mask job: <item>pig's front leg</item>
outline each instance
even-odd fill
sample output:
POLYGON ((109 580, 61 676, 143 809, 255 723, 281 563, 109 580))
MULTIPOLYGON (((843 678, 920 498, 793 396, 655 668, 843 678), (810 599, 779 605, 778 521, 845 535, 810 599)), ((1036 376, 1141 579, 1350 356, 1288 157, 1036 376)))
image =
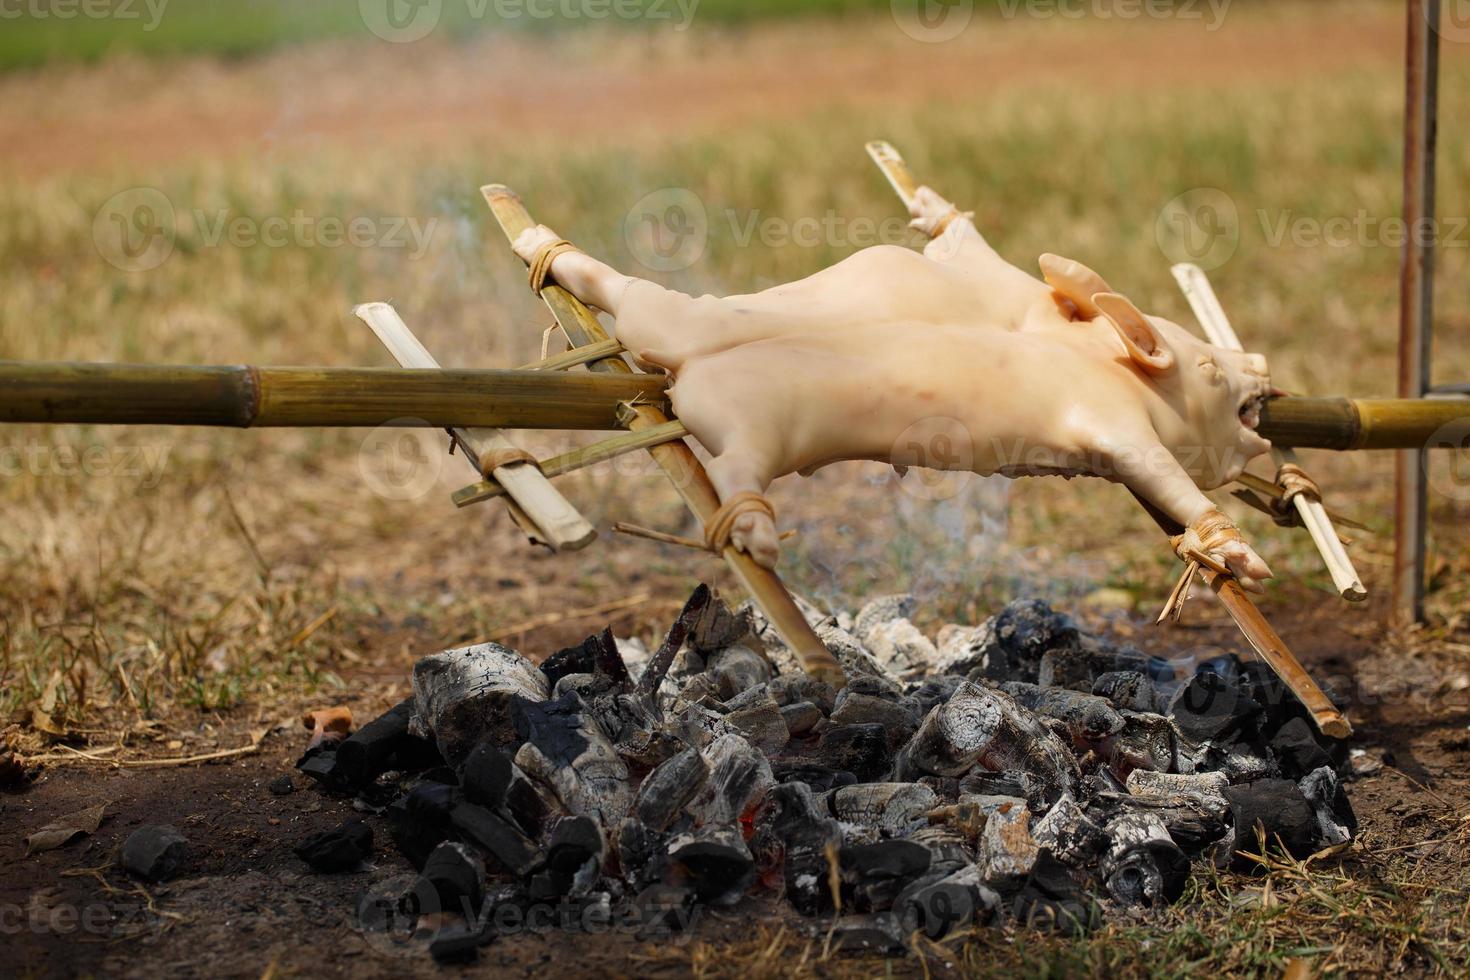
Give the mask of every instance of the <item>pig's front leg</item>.
POLYGON ((1238 529, 1197 486, 1175 457, 1155 439, 1141 435, 1125 442, 1097 440, 1099 453, 1108 461, 1117 481, 1123 483, 1137 496, 1187 528, 1179 549, 1194 548, 1216 555, 1227 565, 1243 587, 1254 592, 1264 592, 1259 580, 1272 577, 1272 571, 1241 535, 1238 529))
MULTIPOLYGON (((760 455, 753 450, 737 445, 726 448, 708 463, 707 472, 722 503, 728 502, 737 494, 745 491, 763 494, 772 479, 768 468, 761 461, 760 455)), ((764 512, 752 511, 740 515, 731 527, 730 541, 737 549, 745 552, 761 566, 774 570, 779 557, 779 537, 773 519, 764 512)))

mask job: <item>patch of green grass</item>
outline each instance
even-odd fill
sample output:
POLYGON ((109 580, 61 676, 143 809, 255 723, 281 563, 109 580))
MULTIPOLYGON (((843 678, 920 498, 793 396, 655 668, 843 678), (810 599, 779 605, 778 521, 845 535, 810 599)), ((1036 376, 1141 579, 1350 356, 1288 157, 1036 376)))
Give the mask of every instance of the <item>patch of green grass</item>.
POLYGON ((152 57, 186 54, 242 56, 286 44, 334 38, 375 40, 374 26, 394 37, 419 34, 415 17, 432 18, 431 36, 458 37, 492 31, 540 31, 604 25, 683 30, 691 23, 742 23, 778 17, 839 15, 887 11, 890 0, 362 0, 153 0, 27 0, 7 10, 7 19, 0 21, 0 70, 30 67, 54 61, 94 61, 123 51, 152 57))

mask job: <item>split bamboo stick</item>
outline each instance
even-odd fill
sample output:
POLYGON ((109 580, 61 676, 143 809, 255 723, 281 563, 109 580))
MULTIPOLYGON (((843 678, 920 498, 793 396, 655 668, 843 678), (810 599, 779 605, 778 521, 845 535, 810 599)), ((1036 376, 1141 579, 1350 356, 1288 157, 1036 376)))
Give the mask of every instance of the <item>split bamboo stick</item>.
MULTIPOLYGON (((721 554, 743 586, 794 652, 808 673, 843 687, 846 679, 836 659, 815 634, 777 575, 731 545, 721 554)), ((688 507, 703 522, 708 522, 719 508, 720 500, 700 461, 683 441, 655 445, 647 450, 670 480, 688 507)), ((542 290, 542 298, 574 345, 582 346, 610 339, 590 309, 565 290, 553 284, 542 290)), ((481 190, 509 242, 535 223, 517 195, 504 185, 490 184, 481 190)), ((669 423, 670 419, 658 405, 632 400, 627 427, 636 432, 669 423)), ((634 371, 622 358, 610 357, 588 363, 588 370, 602 374, 629 375, 634 371)))
MULTIPOLYGON (((662 425, 621 434, 541 461, 540 471, 547 479, 612 459, 631 452, 684 438, 689 433, 681 421, 673 420, 662 425)), ((506 494, 507 490, 497 479, 480 481, 453 493, 451 498, 457 507, 464 507, 506 494)))
MULTIPOLYGON (((498 485, 514 502, 513 517, 533 538, 543 541, 556 550, 578 550, 590 544, 597 536, 596 530, 554 486, 535 464, 524 462, 509 462, 493 469, 491 474, 498 485), (522 516, 528 519, 530 528, 520 521, 522 516)), ((378 302, 359 305, 353 312, 368 325, 402 367, 412 369, 437 369, 441 366, 412 332, 391 304, 378 302)), ((450 427, 449 434, 465 451, 467 460, 477 473, 484 472, 486 454, 519 449, 499 429, 479 427, 450 427)))
MULTIPOLYGON (((1292 500, 1292 505, 1312 538, 1341 597, 1355 602, 1367 599, 1367 591, 1330 518, 1321 501, 1305 493, 1298 493, 1292 500)), ((1228 350, 1241 351, 1245 350, 1203 269, 1191 263, 1181 263, 1171 267, 1175 278, 1211 343, 1228 350)), ((1278 466, 1300 464, 1295 454, 1290 448, 1273 446, 1272 455, 1278 466)))

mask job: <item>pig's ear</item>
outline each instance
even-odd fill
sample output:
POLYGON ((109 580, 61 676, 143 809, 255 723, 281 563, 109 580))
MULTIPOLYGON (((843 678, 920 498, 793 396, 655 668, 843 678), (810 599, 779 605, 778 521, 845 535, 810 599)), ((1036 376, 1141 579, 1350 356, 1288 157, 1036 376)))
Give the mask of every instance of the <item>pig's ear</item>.
POLYGON ((1125 345, 1132 360, 1149 373, 1162 373, 1173 367, 1175 362, 1173 353, 1163 343, 1159 335, 1145 315, 1125 297, 1117 293, 1103 292, 1090 297, 1092 302, 1115 329, 1125 345))
POLYGON ((1039 257, 1039 264, 1044 280, 1054 289, 1054 296, 1060 305, 1071 304, 1083 319, 1094 319, 1101 313, 1091 299, 1095 294, 1111 292, 1111 289, 1099 274, 1079 262, 1050 253, 1045 253, 1039 257))

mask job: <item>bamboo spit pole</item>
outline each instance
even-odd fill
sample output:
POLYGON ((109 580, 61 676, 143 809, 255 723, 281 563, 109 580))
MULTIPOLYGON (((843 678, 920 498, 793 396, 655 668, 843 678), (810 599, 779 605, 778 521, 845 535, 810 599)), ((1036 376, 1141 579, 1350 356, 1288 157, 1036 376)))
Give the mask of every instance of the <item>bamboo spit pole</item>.
POLYGON ((69 423, 190 425, 245 427, 373 427, 383 425, 443 427, 464 426, 583 430, 619 430, 618 405, 629 400, 663 407, 667 379, 655 375, 601 376, 554 371, 478 370, 404 370, 388 368, 324 368, 0 362, 0 423, 69 423))
MULTIPOLYGON (((846 679, 838 662, 813 631, 778 577, 733 546, 727 546, 721 554, 742 584, 809 673, 842 688, 846 679)), ((689 508, 703 522, 708 522, 719 508, 719 498, 701 463, 685 442, 674 440, 647 449, 689 508)), ((610 339, 592 312, 568 292, 553 284, 542 290, 542 298, 574 345, 582 346, 610 339)), ((481 190, 509 242, 535 224, 519 197, 504 185, 490 184, 481 190)), ((659 406, 629 399, 626 426, 635 432, 667 424, 671 420, 659 406)), ((633 375, 633 370, 621 357, 613 356, 587 364, 590 371, 602 374, 633 375)))
MULTIPOLYGON (((1291 499, 1293 507, 1312 538, 1341 597, 1357 603, 1367 599, 1367 591, 1322 502, 1305 493, 1300 493, 1291 499)), ((1218 347, 1240 352, 1244 348, 1203 269, 1191 263, 1180 263, 1173 266, 1171 271, 1211 343, 1218 347)), ((1272 455, 1278 466, 1300 464, 1297 455, 1289 448, 1272 446, 1272 455)))
MULTIPOLYGON (((597 536, 596 530, 551 483, 547 475, 531 462, 508 462, 494 468, 490 475, 509 497, 513 519, 534 539, 543 541, 556 550, 578 550, 590 544, 597 536)), ((378 302, 359 305, 354 311, 372 330, 402 367, 410 369, 436 369, 441 366, 412 332, 390 304, 378 302)), ((499 429, 477 427, 453 428, 448 429, 451 438, 463 448, 468 462, 478 472, 484 472, 486 453, 518 449, 499 429)))
MULTIPOLYGON (((1347 738, 1352 730, 1346 718, 1336 709, 1233 577, 1202 568, 1200 572, 1213 592, 1217 595, 1257 655, 1282 679, 1308 710, 1319 730, 1330 737, 1347 738)), ((869 143, 869 153, 901 196, 910 195, 918 185, 901 156, 887 143, 869 143)), ((1185 531, 1182 526, 1135 493, 1139 502, 1166 534, 1172 537, 1185 531)))

